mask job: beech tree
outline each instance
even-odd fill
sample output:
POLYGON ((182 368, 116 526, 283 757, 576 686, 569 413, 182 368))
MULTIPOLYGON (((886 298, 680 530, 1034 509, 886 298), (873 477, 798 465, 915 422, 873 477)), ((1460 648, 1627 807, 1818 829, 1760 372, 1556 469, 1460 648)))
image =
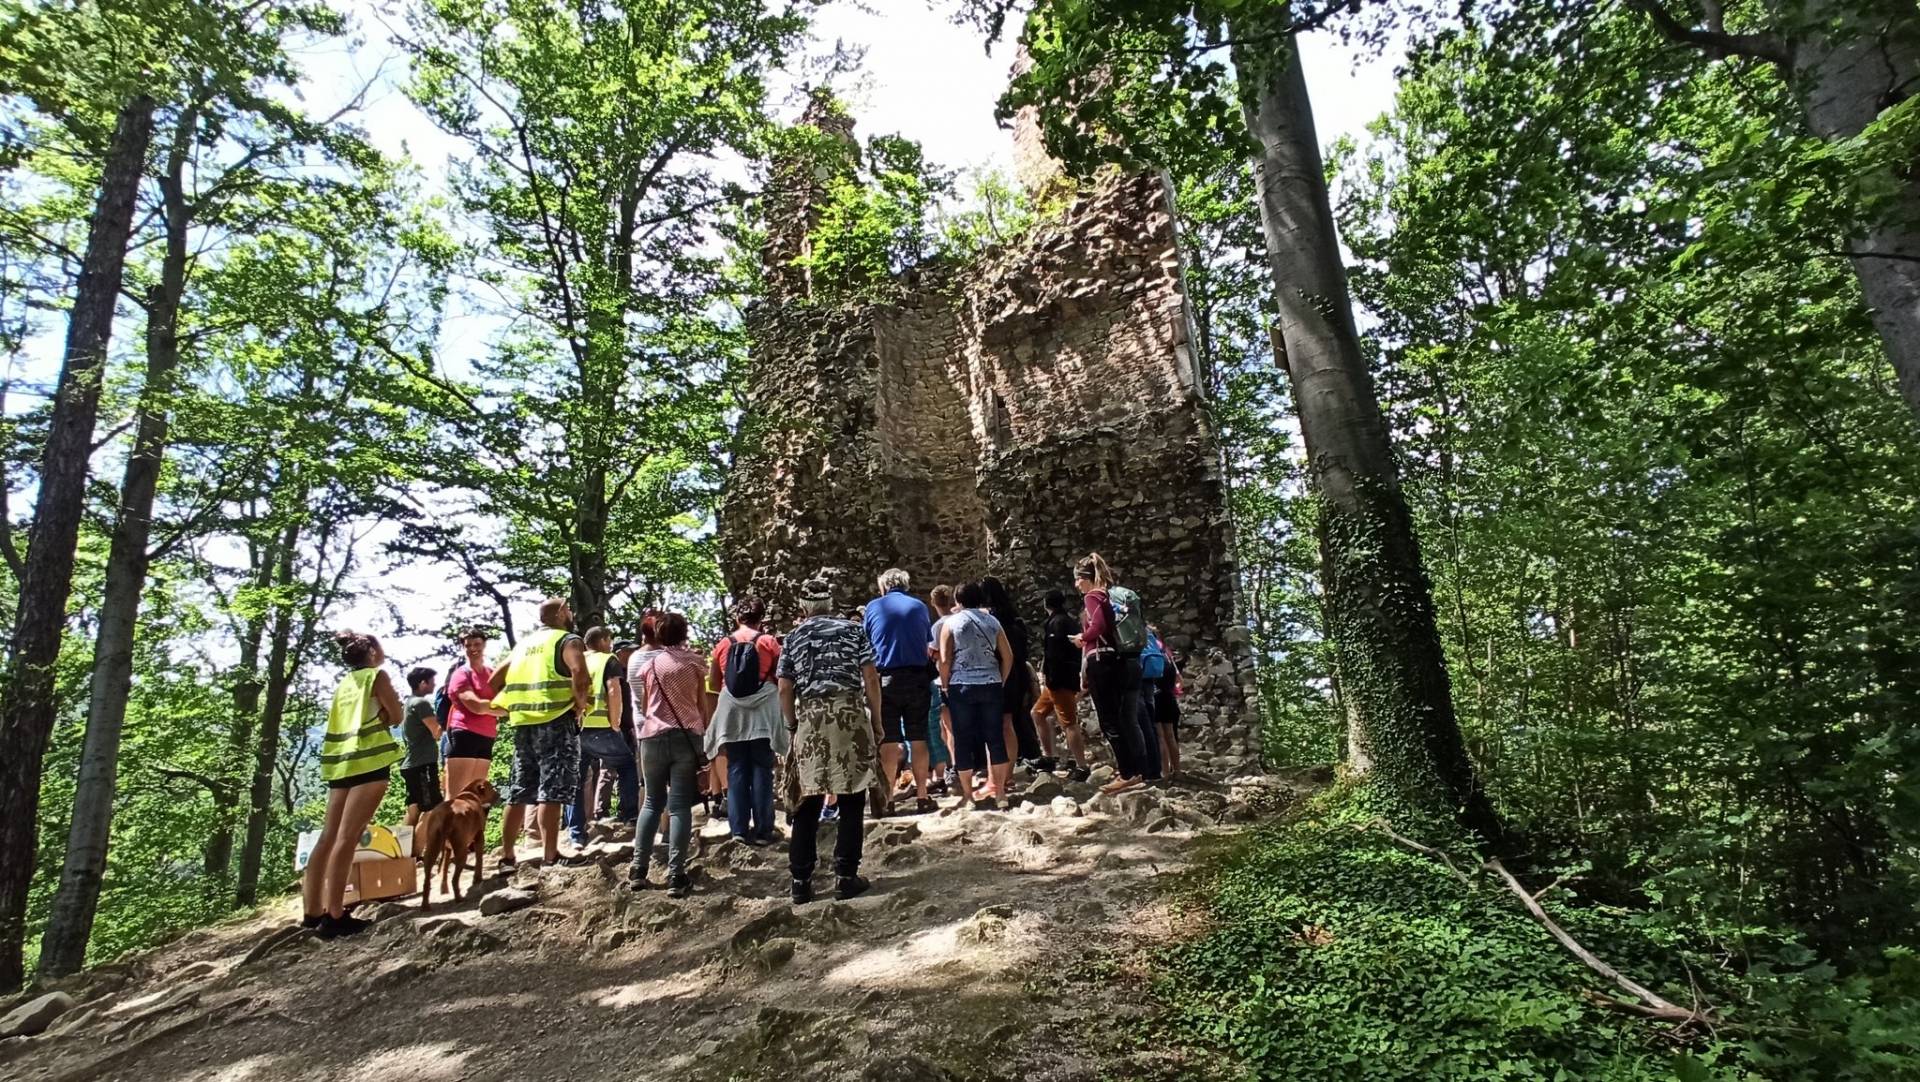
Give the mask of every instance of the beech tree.
POLYGON ((468 574, 490 564, 539 589, 566 593, 582 626, 600 622, 638 584, 679 578, 699 548, 684 537, 724 442, 721 375, 740 339, 713 318, 723 270, 711 230, 719 213, 742 197, 714 165, 729 155, 751 155, 766 128, 765 76, 801 42, 808 2, 623 0, 604 6, 432 0, 415 8, 397 42, 414 64, 413 97, 441 128, 466 142, 473 156, 454 175, 457 200, 481 227, 480 274, 505 297, 512 325, 466 380, 419 365, 421 403, 445 421, 424 450, 442 487, 506 521, 504 544, 466 540, 468 574))
MULTIPOLYGON (((1276 339, 1305 446, 1308 479, 1316 495, 1328 624, 1349 731, 1348 767, 1419 807, 1448 810, 1488 841, 1500 837, 1499 822, 1466 754, 1455 713, 1427 575, 1400 483, 1394 453, 1355 324, 1319 147, 1293 34, 1345 8, 1327 8, 1297 22, 1289 4, 1251 0, 1192 3, 1048 0, 1033 7, 1019 41, 1033 61, 1001 102, 1002 114, 1037 104, 1052 149, 1072 166, 1178 162, 1222 141, 1245 148, 1253 167, 1277 312, 1276 339), (1223 58, 1230 52, 1234 72, 1229 83, 1223 58)), ((1008 8, 988 3, 972 8, 996 32, 1008 8)))
POLYGON ((1713 59, 1764 62, 1781 75, 1803 113, 1808 131, 1846 157, 1853 182, 1842 195, 1851 206, 1855 235, 1843 246, 1908 406, 1920 416, 1920 178, 1911 167, 1920 143, 1920 9, 1901 0, 1791 0, 1787 3, 1738 7, 1730 14, 1721 0, 1700 0, 1697 9, 1660 0, 1629 0, 1667 39, 1713 59))

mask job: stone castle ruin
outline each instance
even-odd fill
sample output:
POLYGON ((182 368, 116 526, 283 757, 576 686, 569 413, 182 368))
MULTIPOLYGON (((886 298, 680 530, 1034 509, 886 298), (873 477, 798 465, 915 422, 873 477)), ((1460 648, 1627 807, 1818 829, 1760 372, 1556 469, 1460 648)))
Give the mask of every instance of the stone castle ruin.
MULTIPOLYGON (((797 586, 821 568, 835 569, 836 597, 852 608, 872 596, 878 571, 902 566, 922 598, 933 585, 993 574, 1009 584, 1037 641, 1048 589, 1072 590, 1071 563, 1091 550, 1106 557, 1186 664, 1184 710, 1205 723, 1184 733, 1198 764, 1232 768, 1258 760, 1255 679, 1247 633, 1238 621, 1227 488, 1194 354, 1168 186, 1155 174, 1112 175, 1080 187, 1062 213, 1044 217, 1018 240, 959 266, 940 261, 905 272, 896 296, 881 304, 818 301, 804 269, 792 264, 805 249, 827 179, 776 161, 768 191, 767 296, 747 317, 752 344, 744 421, 748 433, 725 493, 719 529, 731 594, 761 594, 778 626, 791 623, 797 586)), ((1030 191, 1050 180, 1037 125, 1029 114, 1016 127, 1016 161, 1030 191)), ((801 120, 852 145, 852 122, 817 103, 801 120)))

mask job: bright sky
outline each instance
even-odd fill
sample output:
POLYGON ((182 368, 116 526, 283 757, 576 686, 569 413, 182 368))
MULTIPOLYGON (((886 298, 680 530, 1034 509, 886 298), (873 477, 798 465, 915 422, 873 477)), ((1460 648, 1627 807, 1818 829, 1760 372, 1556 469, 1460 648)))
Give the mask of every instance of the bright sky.
MULTIPOLYGON (((862 134, 900 134, 922 142, 930 160, 948 168, 1010 167, 1009 136, 993 119, 993 105, 1005 84, 1013 53, 1011 42, 1001 42, 989 56, 977 31, 953 24, 940 0, 876 0, 861 6, 844 1, 820 10, 815 19, 817 46, 823 52, 837 40, 866 48, 864 85, 849 100, 862 134)), ((391 154, 407 150, 430 176, 442 175, 444 161, 460 152, 460 144, 442 135, 408 102, 398 88, 406 67, 387 43, 383 22, 399 25, 393 3, 349 0, 363 44, 333 47, 302 55, 308 75, 307 107, 325 112, 371 79, 379 78, 362 115, 376 142, 391 154)), ((1322 143, 1344 134, 1361 137, 1365 126, 1391 104, 1394 57, 1373 57, 1345 47, 1325 33, 1302 38, 1303 58, 1322 143)), ((797 116, 797 103, 783 110, 797 116)))
MULTIPOLYGON (((867 11, 846 2, 825 8, 816 18, 817 47, 824 52, 837 40, 866 48, 864 82, 847 96, 861 134, 898 134, 920 141, 932 163, 965 170, 993 167, 1010 170, 1010 133, 997 127, 992 112, 1012 62, 1013 46, 1004 42, 989 56, 977 31, 951 23, 946 2, 931 8, 925 0, 869 0, 867 11)), ((360 120, 385 152, 410 154, 429 180, 446 175, 445 164, 462 146, 438 132, 407 100, 399 88, 407 72, 387 41, 386 25, 399 25, 395 3, 355 0, 351 4, 362 41, 356 46, 332 46, 300 56, 309 77, 302 94, 309 109, 325 114, 372 81, 360 120)), ((1362 138, 1365 126, 1390 105, 1395 58, 1370 57, 1344 48, 1325 34, 1303 38, 1303 58, 1322 144, 1347 134, 1362 138)), ((403 606, 416 625, 433 624, 438 593, 458 584, 420 567, 391 569, 383 583, 360 583, 366 593, 332 622, 380 633, 392 630, 391 606, 403 606)), ((444 325, 441 357, 452 364, 483 351, 496 321, 455 312, 444 325)), ((452 659, 444 644, 421 637, 385 636, 388 655, 404 667, 433 657, 437 667, 452 659)), ((529 598, 515 615, 518 628, 533 627, 536 599, 529 598)), ((783 105, 781 115, 798 115, 798 102, 783 105)))

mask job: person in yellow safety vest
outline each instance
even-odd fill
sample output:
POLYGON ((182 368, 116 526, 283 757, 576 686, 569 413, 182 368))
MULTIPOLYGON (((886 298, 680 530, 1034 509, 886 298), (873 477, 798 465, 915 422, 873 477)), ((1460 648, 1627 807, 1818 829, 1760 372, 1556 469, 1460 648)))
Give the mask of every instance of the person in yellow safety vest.
POLYGON ((529 805, 537 805, 537 823, 546 863, 577 864, 585 860, 578 853, 562 856, 559 850, 561 810, 578 800, 580 785, 580 725, 591 709, 594 696, 581 638, 568 630, 574 618, 565 600, 550 597, 539 606, 540 629, 522 639, 491 676, 492 706, 506 710, 506 722, 512 727, 514 751, 502 831, 501 867, 508 872, 516 866, 515 845, 529 805))
POLYGON ((374 636, 343 630, 335 636, 349 671, 335 690, 321 747, 320 770, 329 791, 324 824, 303 876, 303 927, 314 929, 323 940, 364 931, 370 922, 344 915, 344 894, 357 845, 386 792, 392 767, 406 756, 389 729, 402 721, 403 709, 391 678, 382 668, 386 656, 374 636))
MULTIPOLYGON (((566 810, 566 821, 573 843, 577 846, 586 845, 595 795, 601 790, 592 777, 592 767, 618 775, 623 779, 634 778, 632 749, 620 732, 619 722, 624 706, 624 674, 610 651, 612 636, 609 628, 597 626, 588 630, 584 638, 584 658, 595 697, 580 732, 581 781, 579 798, 566 810)), ((627 780, 629 790, 621 795, 629 806, 636 798, 637 785, 627 780)))

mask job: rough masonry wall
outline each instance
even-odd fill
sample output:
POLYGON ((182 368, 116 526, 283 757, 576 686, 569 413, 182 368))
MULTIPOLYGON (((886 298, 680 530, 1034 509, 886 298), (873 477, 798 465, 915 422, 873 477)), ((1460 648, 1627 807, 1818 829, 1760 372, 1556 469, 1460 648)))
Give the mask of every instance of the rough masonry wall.
POLYGON ((871 596, 877 571, 899 565, 912 573, 916 591, 993 573, 1007 581, 1036 631, 1047 589, 1072 590, 1071 562, 1099 550, 1142 597, 1150 618, 1187 659, 1185 710, 1199 725, 1187 732, 1200 765, 1238 766, 1257 759, 1253 662, 1237 618, 1230 520, 1219 452, 1186 345, 1187 326, 1173 226, 1163 184, 1150 174, 1103 179, 1018 244, 966 267, 928 266, 908 275, 894 304, 833 306, 785 298, 755 311, 744 450, 731 474, 720 525, 730 591, 767 596, 777 626, 789 626, 797 584, 821 567, 836 569, 838 593, 851 607, 871 596))

